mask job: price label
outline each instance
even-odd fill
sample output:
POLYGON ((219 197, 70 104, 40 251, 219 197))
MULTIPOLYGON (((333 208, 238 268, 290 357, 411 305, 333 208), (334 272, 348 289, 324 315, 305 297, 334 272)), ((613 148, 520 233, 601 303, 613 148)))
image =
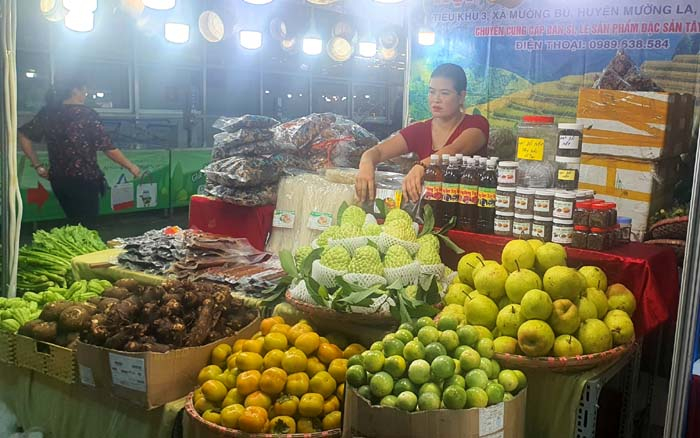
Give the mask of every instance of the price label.
POLYGON ((144 359, 127 356, 111 353, 109 353, 109 361, 112 377, 113 384, 141 392, 146 392, 146 380, 145 363, 144 359))
POLYGON ((503 430, 504 426, 504 403, 500 403, 498 404, 487 408, 479 409, 479 436, 482 437, 489 436, 503 430))
POLYGON ((543 161, 544 155, 544 139, 521 137, 518 140, 518 150, 517 157, 518 159, 534 161, 543 161))
POLYGON ((284 228, 289 229, 293 228, 295 220, 295 211, 279 210, 275 210, 274 213, 272 226, 278 228, 284 228))
POLYGON ((309 216, 308 223, 308 228, 314 230, 324 231, 332 225, 333 219, 333 215, 329 213, 315 212, 311 212, 309 216))
POLYGON ((576 176, 576 170, 565 170, 563 169, 558 171, 558 180, 563 181, 574 181, 576 176))

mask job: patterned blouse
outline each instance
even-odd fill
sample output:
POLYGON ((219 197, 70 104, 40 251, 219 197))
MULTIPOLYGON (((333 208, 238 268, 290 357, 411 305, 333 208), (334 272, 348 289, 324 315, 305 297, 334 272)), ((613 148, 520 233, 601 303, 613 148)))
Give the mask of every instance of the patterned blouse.
POLYGON ((97 163, 97 151, 111 150, 115 148, 105 131, 97 113, 93 110, 83 105, 71 105, 63 104, 57 108, 44 107, 34 118, 19 129, 21 133, 34 142, 46 141, 48 151, 50 167, 50 176, 52 180, 64 178, 77 178, 89 181, 101 180, 105 177, 97 163))

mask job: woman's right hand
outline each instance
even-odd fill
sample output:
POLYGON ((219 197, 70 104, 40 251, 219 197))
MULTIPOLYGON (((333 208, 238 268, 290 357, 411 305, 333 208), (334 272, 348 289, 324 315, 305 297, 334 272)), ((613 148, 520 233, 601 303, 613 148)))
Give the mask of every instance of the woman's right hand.
POLYGON ((375 199, 375 167, 369 163, 360 163, 359 170, 355 180, 356 195, 360 203, 375 199))
POLYGON ((49 174, 48 169, 47 169, 43 166, 37 166, 36 169, 38 176, 44 179, 48 179, 49 178, 49 174))
POLYGON ((131 165, 127 170, 132 174, 134 178, 138 178, 141 174, 141 171, 139 167, 135 165, 131 165))

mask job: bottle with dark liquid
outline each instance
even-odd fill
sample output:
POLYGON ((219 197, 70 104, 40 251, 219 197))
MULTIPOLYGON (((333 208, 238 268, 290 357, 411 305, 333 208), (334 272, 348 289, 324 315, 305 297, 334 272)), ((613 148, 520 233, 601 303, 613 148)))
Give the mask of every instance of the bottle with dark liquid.
POLYGON ((443 173, 443 177, 446 172, 449 164, 449 158, 450 158, 449 154, 442 154, 441 158, 442 158, 441 162, 440 163, 441 169, 443 173))
POLYGON ((478 200, 478 211, 477 232, 484 234, 493 234, 494 229, 496 190, 497 182, 496 163, 488 160, 486 170, 482 173, 479 185, 478 200))
POLYGON ((442 220, 442 191, 443 173, 440 164, 438 155, 434 154, 430 158, 430 164, 425 172, 424 179, 425 194, 424 197, 425 204, 431 206, 433 211, 436 224, 442 220))
POLYGON ((464 157, 465 169, 460 180, 459 212, 458 221, 458 229, 471 232, 476 232, 478 217, 478 199, 479 179, 477 170, 474 159, 464 157))
POLYGON ((450 156, 448 167, 444 175, 443 190, 443 205, 442 203, 443 212, 442 225, 447 224, 453 216, 457 216, 459 211, 459 193, 461 174, 460 167, 456 156, 450 156))

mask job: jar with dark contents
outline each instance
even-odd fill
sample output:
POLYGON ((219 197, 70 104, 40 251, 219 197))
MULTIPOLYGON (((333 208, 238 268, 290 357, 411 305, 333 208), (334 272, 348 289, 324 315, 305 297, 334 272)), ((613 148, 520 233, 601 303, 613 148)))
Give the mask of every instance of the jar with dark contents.
POLYGON ((502 186, 498 185, 496 189, 496 202, 495 200, 496 211, 508 212, 513 213, 514 211, 515 205, 516 187, 502 186))
POLYGON ((512 236, 512 232, 514 213, 510 212, 502 211, 496 211, 496 214, 494 222, 494 235, 508 237, 512 236))
POLYGON ((518 187, 515 194, 515 212, 521 214, 532 215, 534 207, 534 200, 535 190, 530 188, 518 187))
POLYGON ((576 190, 576 198, 577 202, 583 202, 591 200, 595 199, 594 198, 594 191, 589 189, 578 189, 580 190, 576 190))
POLYGON ((587 240, 589 232, 589 227, 580 225, 574 225, 574 232, 571 246, 575 248, 583 249, 587 249, 587 240))
POLYGON ((595 227, 591 227, 590 232, 587 238, 587 249, 592 250, 601 251, 605 250, 606 240, 606 230, 603 228, 595 227))
POLYGON ((583 130, 583 124, 561 123, 558 126, 558 140, 557 155, 568 157, 581 157, 583 130))
POLYGON ((576 199, 576 195, 574 192, 564 191, 556 191, 553 204, 553 211, 552 215, 555 218, 570 220, 573 218, 573 213, 575 205, 576 199))
POLYGON ((533 213, 540 216, 547 217, 551 217, 552 215, 554 196, 554 191, 549 189, 536 189, 533 204, 533 213))
POLYGON ((513 161, 503 161, 498 163, 498 186, 509 186, 513 187, 516 185, 517 177, 517 173, 518 163, 513 161))
POLYGON ((577 190, 579 182, 580 158, 575 158, 563 156, 557 156, 555 160, 557 165, 557 174, 555 184, 555 188, 563 190, 570 190, 572 191, 577 190))
POLYGON ((563 245, 570 245, 573 240, 574 229, 573 220, 569 219, 561 219, 555 218, 553 221, 552 233, 552 237, 551 242, 563 245))
POLYGON ((616 207, 617 207, 616 203, 609 202, 605 204, 608 209, 608 227, 615 227, 617 224, 617 211, 616 207))
POLYGON ((540 239, 545 242, 550 242, 552 238, 552 227, 553 223, 551 217, 546 217, 534 215, 531 231, 532 238, 540 239))
POLYGON ((521 214, 515 213, 513 221, 513 225, 512 236, 516 238, 525 239, 531 239, 531 229, 533 217, 534 216, 530 215, 521 214))
POLYGON ((582 226, 589 227, 589 220, 590 212, 592 205, 590 202, 577 202, 574 211, 573 218, 575 226, 582 226))
POLYGON ((589 225, 591 228, 604 229, 608 227, 609 219, 608 209, 605 203, 595 203, 591 205, 589 217, 589 225))

